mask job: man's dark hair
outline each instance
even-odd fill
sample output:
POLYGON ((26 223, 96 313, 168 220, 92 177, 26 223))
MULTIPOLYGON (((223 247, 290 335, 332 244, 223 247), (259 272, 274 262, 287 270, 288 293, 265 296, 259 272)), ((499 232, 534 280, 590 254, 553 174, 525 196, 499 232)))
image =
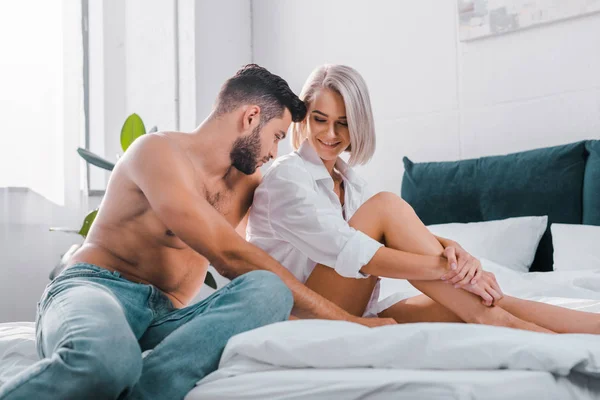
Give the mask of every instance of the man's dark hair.
POLYGON ((216 101, 216 116, 230 112, 245 104, 257 104, 261 109, 261 116, 260 125, 263 126, 273 118, 282 116, 286 107, 290 111, 293 122, 302 121, 306 114, 306 106, 292 91, 285 80, 278 76, 271 73, 266 69, 256 64, 248 64, 243 67, 231 78, 227 80, 221 89, 216 101))

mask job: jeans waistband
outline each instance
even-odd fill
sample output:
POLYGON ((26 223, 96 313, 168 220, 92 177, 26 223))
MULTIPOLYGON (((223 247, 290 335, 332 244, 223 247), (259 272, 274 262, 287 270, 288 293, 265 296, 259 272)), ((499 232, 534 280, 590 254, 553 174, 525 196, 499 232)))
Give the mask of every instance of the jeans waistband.
POLYGON ((60 275, 67 275, 75 273, 79 273, 88 271, 98 273, 104 272, 108 274, 111 274, 116 277, 121 277, 121 274, 117 271, 111 271, 105 268, 89 263, 80 262, 66 268, 62 271, 60 275))

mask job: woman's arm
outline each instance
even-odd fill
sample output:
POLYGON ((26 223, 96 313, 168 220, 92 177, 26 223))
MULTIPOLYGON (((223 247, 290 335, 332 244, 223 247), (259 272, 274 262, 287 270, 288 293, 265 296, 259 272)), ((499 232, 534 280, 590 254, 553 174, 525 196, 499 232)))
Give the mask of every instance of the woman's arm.
POLYGON ((366 274, 382 277, 411 280, 440 280, 443 276, 449 272, 447 265, 447 259, 444 257, 419 255, 385 247, 381 247, 373 257, 360 271, 366 274))
POLYGON ((376 240, 353 228, 344 220, 341 211, 331 206, 328 200, 314 190, 314 179, 302 168, 291 165, 279 165, 276 170, 271 171, 255 193, 255 203, 263 204, 268 208, 267 217, 276 237, 289 243, 314 262, 331 267, 342 276, 352 278, 364 278, 370 275, 395 278, 421 280, 439 280, 448 270, 446 257, 440 257, 419 255, 387 248, 376 240))

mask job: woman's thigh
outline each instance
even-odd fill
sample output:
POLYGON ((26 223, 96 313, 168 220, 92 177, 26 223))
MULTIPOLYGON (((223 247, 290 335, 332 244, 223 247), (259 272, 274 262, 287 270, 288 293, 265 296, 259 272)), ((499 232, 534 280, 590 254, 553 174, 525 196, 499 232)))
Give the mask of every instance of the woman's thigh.
POLYGON ((313 271, 305 283, 306 286, 353 315, 358 316, 362 316, 366 309, 378 279, 377 277, 371 277, 363 279, 348 278, 340 276, 333 268, 318 264, 313 271))

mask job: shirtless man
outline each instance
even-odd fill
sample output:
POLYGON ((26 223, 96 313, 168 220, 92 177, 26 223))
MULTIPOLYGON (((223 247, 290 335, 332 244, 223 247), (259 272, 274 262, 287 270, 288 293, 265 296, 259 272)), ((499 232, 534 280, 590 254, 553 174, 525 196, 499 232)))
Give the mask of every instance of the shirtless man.
POLYGON ((83 245, 70 259, 68 268, 49 284, 39 303, 36 326, 38 350, 42 360, 20 374, 0 389, 0 398, 5 400, 28 399, 128 398, 181 399, 207 374, 216 369, 224 346, 231 336, 267 324, 288 319, 294 302, 294 314, 299 317, 349 320, 373 327, 394 322, 386 319, 365 319, 352 316, 305 287, 271 257, 239 236, 234 229, 247 213, 260 178, 257 168, 276 156, 278 142, 285 138, 290 122, 302 120, 306 112, 304 105, 281 78, 256 65, 247 65, 223 85, 211 114, 193 133, 165 132, 143 136, 134 143, 116 165, 96 219, 83 245), (209 262, 233 282, 198 304, 187 306, 202 286, 209 262), (141 351, 153 349, 143 360, 141 351))

